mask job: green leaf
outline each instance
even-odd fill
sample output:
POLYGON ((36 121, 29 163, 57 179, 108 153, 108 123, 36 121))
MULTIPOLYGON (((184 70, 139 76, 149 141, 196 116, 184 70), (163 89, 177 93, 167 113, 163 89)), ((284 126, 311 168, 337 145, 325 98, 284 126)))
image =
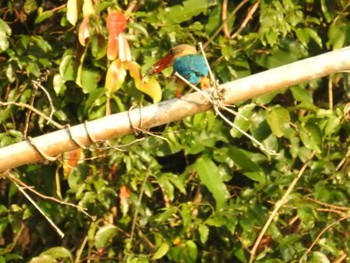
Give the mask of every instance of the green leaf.
POLYGON ((168 243, 167 242, 163 242, 152 257, 151 259, 154 260, 160 259, 160 258, 164 257, 169 250, 169 248, 170 248, 168 243))
POLYGON ((117 227, 114 225, 109 224, 101 227, 97 232, 95 236, 95 241, 94 243, 96 248, 98 249, 106 247, 111 240, 112 239, 115 237, 118 231, 117 227))
POLYGON ((81 82, 83 91, 86 93, 90 93, 94 91, 98 86, 98 82, 99 82, 101 76, 100 75, 101 73, 94 69, 91 69, 83 68, 81 78, 82 76, 81 82))
POLYGON ((42 256, 48 256, 57 259, 70 259, 70 261, 73 261, 73 259, 72 255, 69 250, 63 247, 54 247, 47 250, 40 254, 42 256))
POLYGON ((274 106, 276 107, 269 108, 269 110, 267 118, 267 124, 268 122, 270 128, 274 135, 278 137, 282 137, 284 134, 284 129, 288 128, 289 126, 290 116, 288 111, 284 108, 280 106, 274 106))
POLYGON ((329 263, 331 262, 325 254, 321 252, 315 251, 317 252, 312 252, 312 254, 310 258, 309 258, 307 262, 310 263, 329 263))
POLYGON ((311 28, 308 28, 306 29, 308 34, 309 34, 310 38, 314 40, 319 47, 322 48, 323 44, 322 45, 322 40, 321 38, 315 30, 311 28))
POLYGON ((350 29, 349 25, 344 24, 341 22, 336 22, 332 24, 331 24, 328 30, 328 39, 327 46, 328 48, 332 48, 334 50, 344 47, 346 40, 348 33, 349 35, 350 29))
POLYGON ((59 74, 55 74, 53 78, 53 88, 56 94, 56 95, 60 95, 64 94, 64 93, 66 89, 65 83, 61 75, 59 74))
POLYGON ((177 5, 167 8, 161 10, 159 14, 159 16, 165 19, 163 21, 169 24, 179 24, 186 21, 190 20, 193 17, 199 15, 199 14, 207 11, 209 7, 213 6, 217 4, 217 0, 201 1, 203 0, 187 0, 182 3, 182 5, 177 5))
POLYGON ((7 50, 9 47, 9 45, 8 36, 12 35, 11 34, 11 29, 4 20, 0 19, 0 52, 7 50))
POLYGON ((12 31, 10 27, 5 21, 0 18, 0 32, 6 33, 5 34, 5 36, 10 36, 12 33, 12 31))
POLYGON ((180 178, 180 177, 174 174, 167 174, 168 179, 173 183, 171 184, 175 184, 174 185, 182 194, 186 194, 186 191, 184 183, 180 178))
POLYGON ((313 39, 319 47, 322 47, 322 40, 315 30, 314 30, 311 28, 299 28, 296 30, 296 34, 298 38, 298 39, 304 46, 308 46, 310 39, 313 39))
POLYGON ((10 44, 10 43, 7 38, 7 37, 11 35, 11 29, 7 23, 3 20, 0 17, 0 52, 4 51, 9 48, 10 44))
POLYGON ((71 49, 69 49, 65 51, 62 57, 60 65, 59 70, 61 76, 64 81, 73 80, 75 80, 76 76, 75 58, 73 55, 74 51, 71 49))
POLYGON ((243 150, 233 146, 232 145, 229 149, 228 154, 229 156, 234 162, 237 166, 245 171, 250 172, 260 172, 261 170, 260 166, 255 162, 254 162, 250 156, 248 156, 249 153, 243 150))
POLYGON ((38 5, 36 1, 37 0, 26 0, 24 4, 23 9, 25 13, 29 14, 33 12, 38 9, 38 5))
POLYGON ((320 1, 321 5, 321 8, 323 12, 325 18, 328 23, 331 22, 337 15, 335 11, 334 13, 333 7, 333 3, 328 1, 329 0, 322 0, 320 1))
POLYGON ((198 231, 200 235, 200 239, 203 245, 204 244, 207 242, 209 235, 209 227, 203 224, 200 224, 198 228, 198 231))
POLYGON ((0 52, 7 50, 9 47, 9 42, 8 42, 6 33, 4 31, 0 31, 0 52))
POLYGON ((41 49, 46 53, 53 50, 52 49, 52 48, 49 42, 48 42, 41 36, 32 36, 31 39, 32 43, 33 42, 41 49))
POLYGON ((89 38, 91 45, 91 53, 94 57, 97 60, 101 59, 106 55, 107 47, 107 42, 105 38, 101 34, 97 34, 89 38))
POLYGON ((38 9, 38 15, 33 23, 38 24, 53 16, 54 12, 50 11, 52 10, 47 11, 43 11, 43 9, 44 8, 40 7, 38 9))
POLYGON ((310 230, 314 228, 315 224, 315 214, 314 216, 315 207, 302 203, 297 205, 297 210, 298 216, 303 225, 303 228, 306 230, 310 230))
POLYGON ((309 105, 307 104, 313 105, 313 100, 312 95, 311 93, 307 91, 305 87, 301 85, 298 86, 290 88, 294 99, 303 103, 307 105, 309 105))
POLYGON ((181 209, 179 211, 180 214, 182 219, 182 224, 184 229, 188 228, 191 224, 192 218, 190 206, 190 204, 183 204, 181 207, 181 209))
POLYGON ((157 177, 157 181, 160 186, 161 187, 163 192, 166 194, 170 201, 173 201, 174 199, 174 188, 172 183, 170 182, 168 177, 166 176, 162 176, 157 177))
POLYGON ((192 240, 188 240, 187 242, 186 240, 186 249, 183 251, 184 255, 185 262, 196 262, 197 257, 198 253, 198 250, 196 245, 192 240))
POLYGON ((218 168, 212 161, 212 160, 206 157, 202 157, 197 160, 195 164, 195 168, 196 168, 201 181, 208 189, 213 195, 216 202, 217 209, 224 207, 228 193, 226 186, 222 181, 220 177, 218 168))
POLYGON ((165 222, 170 218, 176 213, 177 209, 175 206, 172 206, 168 208, 164 208, 164 212, 159 214, 156 216, 155 217, 155 221, 158 223, 156 224, 161 224, 165 222))
POLYGON ((57 263, 57 260, 54 258, 47 255, 42 255, 44 256, 40 256, 32 258, 29 262, 30 263, 57 263))
POLYGON ((232 146, 231 145, 228 152, 228 156, 233 160, 235 165, 242 169, 243 174, 250 179, 264 184, 266 180, 265 176, 260 167, 257 163, 252 160, 252 154, 236 147, 232 146))
POLYGON ((321 146, 322 138, 321 132, 318 126, 317 126, 313 124, 309 124, 304 127, 299 127, 299 131, 300 137, 304 145, 308 148, 312 150, 314 150, 318 153, 322 152, 321 151, 320 146, 321 146))
MULTIPOLYGON (((250 119, 254 112, 254 108, 257 106, 253 103, 242 106, 238 108, 238 113, 234 121, 234 124, 241 129, 245 131, 247 131, 251 124, 250 121, 250 119)), ((231 136, 235 138, 239 138, 243 136, 243 135, 241 132, 234 128, 233 127, 230 131, 231 136)))
POLYGON ((341 119, 337 116, 332 115, 327 121, 327 124, 324 131, 325 136, 327 136, 332 135, 332 134, 337 132, 341 126, 341 119))

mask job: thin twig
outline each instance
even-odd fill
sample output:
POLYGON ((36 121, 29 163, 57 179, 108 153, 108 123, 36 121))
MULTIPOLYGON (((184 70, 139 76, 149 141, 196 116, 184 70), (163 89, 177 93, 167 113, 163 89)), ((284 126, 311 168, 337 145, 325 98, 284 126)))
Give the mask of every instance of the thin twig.
POLYGON ((270 150, 265 148, 262 143, 249 134, 229 120, 222 114, 219 108, 217 108, 214 104, 214 109, 216 113, 217 114, 227 123, 232 127, 237 130, 252 141, 256 143, 259 147, 262 150, 270 155, 278 155, 274 150, 270 150))
POLYGON ((130 243, 132 244, 133 237, 135 232, 137 217, 138 217, 139 209, 142 199, 145 190, 147 179, 148 181, 149 175, 148 173, 147 173, 143 181, 140 192, 135 209, 134 215, 133 219, 132 224, 130 235, 130 243))
POLYGON ((25 228, 25 224, 26 223, 22 222, 20 228, 17 232, 14 238, 13 239, 12 243, 6 247, 5 251, 4 251, 5 253, 1 252, 4 254, 9 254, 17 245, 18 240, 22 237, 22 234, 25 228))
POLYGON ((338 223, 340 223, 340 222, 350 218, 350 216, 348 215, 345 216, 333 222, 325 227, 316 237, 312 243, 308 248, 300 259, 300 262, 305 259, 307 255, 312 249, 313 248, 324 233, 333 226, 338 223))
POLYGON ((317 200, 310 197, 306 197, 306 199, 316 203, 330 208, 336 210, 341 210, 343 211, 350 210, 348 207, 337 206, 337 205, 330 204, 317 200))
POLYGON ((83 261, 80 259, 82 255, 84 248, 88 240, 88 235, 85 235, 85 237, 81 244, 77 250, 76 253, 76 257, 74 263, 78 263, 83 261))
POLYGON ((339 253, 339 257, 332 263, 340 263, 346 259, 347 257, 347 255, 342 249, 339 253))
MULTIPOLYGON (((32 115, 32 111, 28 111, 27 113, 26 111, 26 116, 25 125, 23 131, 23 135, 25 139, 26 137, 28 132, 30 119, 32 115)), ((36 96, 37 90, 37 86, 34 86, 34 89, 32 91, 31 98, 30 96, 29 102, 29 106, 34 108, 34 101, 36 96)))
POLYGON ((339 163, 336 168, 336 172, 337 171, 341 170, 339 169, 343 167, 344 169, 344 166, 347 166, 343 164, 345 164, 350 161, 350 149, 349 149, 345 156, 339 163))
POLYGON ((0 101, 0 106, 7 106, 14 105, 19 107, 23 107, 28 109, 32 111, 49 122, 57 128, 59 129, 63 129, 64 127, 64 126, 50 119, 51 118, 40 112, 40 111, 33 107, 27 104, 18 102, 6 102, 0 101))
POLYGON ((51 73, 48 71, 46 72, 45 72, 43 77, 36 81, 33 80, 32 82, 33 84, 36 88, 39 87, 46 95, 48 99, 50 105, 51 111, 50 110, 49 120, 47 122, 48 125, 51 121, 53 115, 55 111, 55 110, 51 97, 49 93, 41 84, 41 82, 46 81, 47 81, 48 74, 51 73))
POLYGON ((314 156, 316 152, 312 151, 307 160, 289 186, 287 190, 280 200, 276 203, 275 207, 271 213, 254 244, 254 245, 250 253, 251 253, 249 261, 249 263, 252 263, 254 260, 256 252, 261 241, 271 223, 274 219, 278 212, 281 207, 286 203, 289 196, 298 181, 301 177, 305 171, 309 162, 314 156))
POLYGON ((176 77, 180 78, 183 82, 191 87, 204 96, 212 105, 216 114, 218 115, 227 123, 232 127, 236 129, 240 132, 245 136, 254 142, 259 146, 259 148, 265 152, 270 155, 277 155, 277 153, 273 150, 266 149, 261 142, 260 142, 252 136, 246 132, 229 120, 219 111, 222 109, 226 110, 230 112, 232 111, 223 105, 220 101, 220 97, 215 97, 215 99, 212 95, 205 92, 197 88, 197 87, 190 83, 182 76, 176 72, 175 75, 176 77))
POLYGON ((260 0, 258 0, 250 9, 246 17, 242 23, 239 28, 231 37, 231 39, 233 39, 242 32, 242 31, 247 25, 249 21, 250 20, 257 9, 260 3, 260 0))
POLYGON ((248 0, 244 0, 237 5, 237 6, 231 13, 227 18, 221 25, 214 33, 204 45, 204 49, 208 48, 207 47, 215 38, 221 31, 225 25, 225 23, 231 19, 239 10, 242 6, 248 2, 250 1, 248 0))
POLYGON ((37 191, 32 187, 29 186, 16 177, 10 173, 9 172, 8 177, 12 182, 17 184, 17 185, 21 186, 22 189, 26 189, 36 195, 43 199, 53 201, 57 203, 75 208, 87 216, 94 220, 94 217, 90 215, 90 214, 86 212, 86 208, 83 208, 79 206, 72 203, 67 202, 57 199, 56 198, 44 195, 37 191))
POLYGON ((32 204, 45 218, 48 222, 55 230, 60 237, 63 238, 64 236, 64 234, 59 228, 44 212, 34 201, 24 190, 24 189, 15 182, 13 181, 14 184, 18 189, 32 204))
POLYGON ((321 212, 333 213, 343 217, 346 216, 347 216, 347 214, 341 211, 335 210, 336 209, 324 208, 316 208, 316 211, 321 212))
POLYGON ((328 78, 328 93, 329 109, 331 109, 332 111, 333 107, 333 85, 331 76, 332 76, 331 74, 328 78))
MULTIPOLYGON (((210 66, 205 54, 204 49, 204 48, 201 42, 199 42, 198 45, 199 46, 204 59, 207 67, 208 69, 210 79, 213 85, 216 85, 216 82, 210 66)), ((215 89, 217 88, 215 87, 214 87, 215 89)))
POLYGON ((223 23, 223 31, 226 37, 229 38, 230 38, 230 33, 228 29, 227 20, 227 12, 228 0, 223 0, 222 7, 221 17, 223 22, 222 25, 223 23))
POLYGON ((215 102, 211 96, 207 93, 206 92, 199 89, 199 88, 192 84, 188 82, 188 80, 186 79, 181 75, 177 72, 176 71, 174 75, 183 81, 184 83, 198 92, 204 97, 212 104, 216 103, 215 102))

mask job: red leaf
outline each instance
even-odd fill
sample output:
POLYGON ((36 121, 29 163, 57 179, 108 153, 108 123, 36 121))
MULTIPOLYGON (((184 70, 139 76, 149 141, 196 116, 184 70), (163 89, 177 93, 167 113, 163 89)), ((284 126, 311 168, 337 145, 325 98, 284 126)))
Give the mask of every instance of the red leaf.
POLYGON ((111 36, 116 37, 122 32, 125 30, 127 22, 127 18, 126 17, 123 13, 119 12, 110 12, 108 16, 106 22, 106 26, 108 31, 111 36))

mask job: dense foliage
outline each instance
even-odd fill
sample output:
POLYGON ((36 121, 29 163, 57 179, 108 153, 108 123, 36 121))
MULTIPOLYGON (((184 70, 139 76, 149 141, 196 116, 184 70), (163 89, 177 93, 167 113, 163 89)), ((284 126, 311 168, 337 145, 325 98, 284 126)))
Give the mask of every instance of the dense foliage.
MULTIPOLYGON (((0 262, 147 262, 158 259, 162 262, 248 262, 251 250, 264 224, 296 176, 301 177, 265 233, 254 254, 257 262, 342 262, 350 252, 349 229, 350 196, 349 99, 350 93, 348 73, 339 73, 272 94, 268 94, 237 105, 238 118, 224 113, 239 126, 279 155, 271 156, 263 152, 251 141, 210 111, 142 133, 135 134, 64 154, 57 162, 27 165, 11 172, 13 177, 0 179, 0 262), (26 190, 40 208, 66 234, 63 239, 18 188, 20 184, 32 187, 36 192, 26 190), (298 173, 314 152, 304 172, 298 173), (71 204, 86 208, 87 215, 71 204)), ((0 84, 1 105, 0 148, 56 129, 40 116, 29 110, 35 108, 59 123, 72 125, 139 106, 174 97, 177 86, 168 69, 144 85, 140 77, 150 66, 173 46, 183 43, 194 44, 202 42, 212 69, 217 79, 222 83, 349 45, 350 41, 349 4, 348 0, 263 0, 259 1, 193 0, 87 1, 3 0, 0 4, 0 84)))

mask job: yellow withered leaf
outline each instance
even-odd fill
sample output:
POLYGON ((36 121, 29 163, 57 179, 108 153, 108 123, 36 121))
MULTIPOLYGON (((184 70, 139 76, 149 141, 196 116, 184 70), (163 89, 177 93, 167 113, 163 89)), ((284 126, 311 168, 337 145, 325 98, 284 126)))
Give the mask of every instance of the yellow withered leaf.
POLYGON ((84 17, 89 16, 94 14, 95 12, 93 5, 92 0, 84 0, 83 5, 83 9, 82 7, 83 13, 83 15, 84 17))
POLYGON ((78 0, 68 0, 67 3, 67 19, 72 25, 76 25, 76 23, 78 19, 78 0))
POLYGON ((142 92, 148 95, 152 98, 155 103, 161 101, 162 95, 162 91, 160 86, 158 82, 155 77, 151 76, 146 80, 141 78, 141 70, 140 72, 141 67, 135 62, 131 61, 127 61, 126 64, 131 76, 135 81, 135 87, 142 92))
POLYGON ((118 59, 112 62, 109 67, 107 71, 105 84, 106 94, 109 96, 121 88, 121 87, 124 82, 126 75, 126 70, 123 62, 122 62, 118 59))

